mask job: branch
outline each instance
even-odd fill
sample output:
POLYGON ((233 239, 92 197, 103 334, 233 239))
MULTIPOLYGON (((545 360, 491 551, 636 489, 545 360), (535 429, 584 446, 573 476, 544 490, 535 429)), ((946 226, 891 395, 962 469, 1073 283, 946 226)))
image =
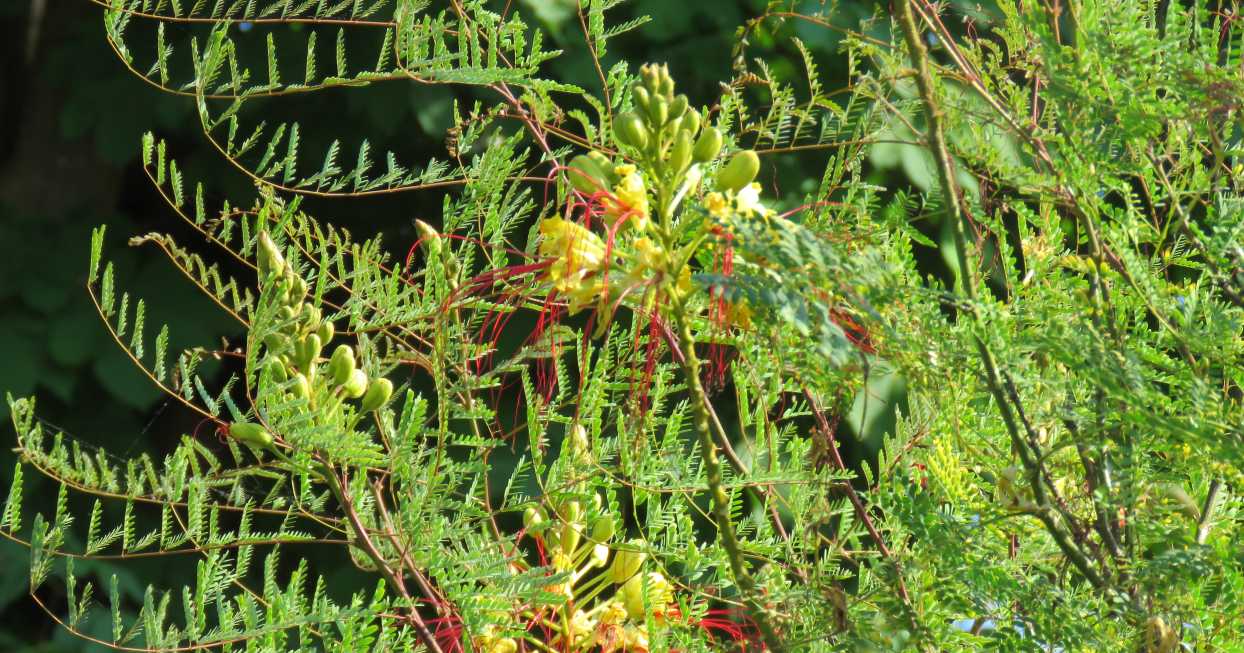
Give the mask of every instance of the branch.
POLYGON ((711 513, 718 529, 718 538, 726 552, 736 584, 740 589, 769 650, 775 653, 783 653, 786 649, 771 621, 771 616, 756 598, 756 584, 746 567, 736 532, 730 518, 730 500, 723 487, 723 469, 710 425, 709 399, 700 380, 700 362, 694 350, 694 341, 684 303, 671 292, 672 313, 677 327, 683 353, 681 368, 693 400, 694 420, 707 476, 707 482, 712 501, 711 513))
MULTIPOLYGON (((974 280, 967 256, 960 195, 955 181, 953 164, 946 142, 943 123, 943 114, 937 100, 935 87, 928 63, 928 51, 921 39, 912 11, 913 0, 898 0, 897 5, 900 25, 907 43, 927 121, 927 144, 938 166, 940 187, 953 231, 959 275, 957 281, 966 300, 969 315, 979 325, 981 321, 974 280)), ((998 366, 989 348, 979 334, 973 334, 974 344, 984 368, 988 390, 994 399, 1014 447, 1019 454, 1035 493, 1043 494, 1039 463, 1021 436, 1014 412, 1002 387, 998 366)), ((1081 574, 1098 590, 1104 590, 1107 584, 1077 545, 1070 540, 1047 510, 1038 510, 1035 514, 1054 538, 1059 547, 1081 574)))

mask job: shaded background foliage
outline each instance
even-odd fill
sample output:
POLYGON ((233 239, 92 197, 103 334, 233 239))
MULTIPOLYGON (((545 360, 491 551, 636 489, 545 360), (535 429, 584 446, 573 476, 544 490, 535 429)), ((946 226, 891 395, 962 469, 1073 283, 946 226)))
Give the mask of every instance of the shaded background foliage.
MULTIPOLYGON (((241 201, 254 194, 246 177, 227 164, 202 138, 192 101, 160 93, 126 71, 108 47, 100 23, 100 8, 84 0, 16 0, 0 4, 0 319, 0 393, 38 396, 41 417, 82 439, 115 452, 166 452, 183 432, 211 437, 192 416, 170 406, 108 339, 83 288, 90 228, 107 222, 115 233, 170 232, 190 243, 144 175, 139 159, 139 136, 150 129, 167 141, 190 178, 210 179, 216 192, 241 201)), ((739 56, 766 61, 774 78, 790 81, 805 75, 788 35, 798 36, 816 56, 824 88, 848 90, 838 32, 808 21, 789 21, 778 36, 763 28, 748 32, 743 52, 737 49, 741 25, 764 10, 764 0, 636 0, 623 8, 620 20, 648 14, 653 21, 616 41, 604 63, 664 61, 696 104, 711 103, 743 63, 739 56)), ((467 106, 472 97, 441 87, 392 82, 365 89, 319 94, 313 99, 287 98, 264 105, 274 121, 296 115, 306 126, 306 150, 324 149, 328 136, 367 136, 380 150, 393 149, 410 162, 445 156, 444 136, 455 100, 467 106), (313 130, 317 122, 333 124, 333 130, 313 130)), ((156 256, 139 249, 115 254, 118 274, 140 295, 153 298, 151 320, 178 324, 174 349, 237 336, 237 327, 156 256)), ((82 651, 99 649, 56 628, 26 599, 26 550, 0 541, 0 649, 7 651, 82 651)), ((313 213, 360 234, 383 233, 392 250, 402 252, 414 241, 413 217, 439 222, 441 198, 435 191, 345 202, 311 199, 306 206, 313 213)), ((592 88, 599 83, 581 36, 574 0, 521 0, 519 9, 542 24, 567 53, 549 64, 548 77, 592 88)), ((873 181, 903 181, 926 188, 934 174, 915 147, 890 146, 871 157, 873 181)), ((781 170, 768 161, 760 179, 773 194, 797 196, 809 189, 780 184, 817 181, 805 171, 823 168, 825 153, 781 157, 781 170)), ((121 567, 93 560, 79 574, 119 575, 131 599, 142 600, 137 579, 171 563, 162 561, 121 567)), ((845 452, 856 464, 868 458, 893 417, 873 410, 881 418, 863 426, 864 435, 845 452)), ((833 20, 854 27, 882 8, 862 0, 838 5, 833 20)), ((901 399, 901 382, 883 376, 870 387, 885 403, 901 399)), ((353 569, 317 569, 342 587, 356 588, 365 578, 353 569)), ((28 491, 50 506, 56 495, 49 480, 32 474, 28 491)), ((0 485, 8 486, 14 455, 6 448, 0 455, 0 485)), ((947 272, 933 246, 924 254, 929 272, 941 276, 947 272)), ((885 39, 888 20, 867 27, 885 39)), ((920 226, 935 244, 939 226, 920 226)), ((824 10, 824 2, 808 0, 808 11, 824 10)), ((0 419, 8 419, 8 406, 0 401, 0 419)))

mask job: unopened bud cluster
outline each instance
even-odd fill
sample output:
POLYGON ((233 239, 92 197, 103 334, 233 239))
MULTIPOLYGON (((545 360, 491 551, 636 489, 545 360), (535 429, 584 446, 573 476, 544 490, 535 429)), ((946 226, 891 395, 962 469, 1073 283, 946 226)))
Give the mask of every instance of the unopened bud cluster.
MULTIPOLYGON (((334 402, 358 399, 360 412, 376 411, 392 396, 393 384, 386 378, 371 379, 366 372, 357 366, 354 347, 344 344, 338 345, 326 362, 323 357, 324 348, 337 335, 332 321, 324 318, 319 308, 307 299, 308 285, 287 261, 269 234, 264 230, 258 235, 256 253, 260 280, 266 287, 276 307, 277 328, 263 337, 263 344, 269 356, 261 371, 269 381, 285 388, 286 396, 304 400, 313 405, 319 400, 334 402)), ((230 426, 230 433, 241 441, 260 446, 270 445, 273 437, 260 425, 240 422, 230 426)))

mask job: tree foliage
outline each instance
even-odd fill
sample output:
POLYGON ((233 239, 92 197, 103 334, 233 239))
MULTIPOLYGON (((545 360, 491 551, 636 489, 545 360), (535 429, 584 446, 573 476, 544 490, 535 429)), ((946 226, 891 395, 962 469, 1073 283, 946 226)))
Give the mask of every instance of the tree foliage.
POLYGON ((737 31, 733 75, 713 98, 689 99, 664 65, 607 64, 614 41, 646 21, 616 19, 618 0, 536 4, 537 26, 503 2, 100 0, 104 32, 121 65, 153 86, 193 103, 204 139, 256 185, 253 197, 229 203, 184 170, 156 134, 142 140, 143 169, 195 242, 163 233, 137 235, 234 321, 242 335, 217 345, 172 349, 179 322, 156 323, 113 265, 103 225, 91 237, 87 290, 108 335, 152 384, 206 424, 162 458, 95 449, 37 419, 34 400, 9 398, 20 458, 0 522, 3 534, 30 547, 30 598, 68 631, 117 650, 563 651, 718 650, 1231 650, 1242 641, 1240 528, 1242 257, 1238 109, 1243 84, 1235 13, 1158 2, 999 3, 990 11, 907 0, 847 24, 817 4, 774 1, 737 31), (278 119, 269 106, 383 83, 459 88, 443 158, 410 162, 343 134, 316 135, 317 152, 302 144, 308 132, 339 127, 278 119), (418 240, 393 249, 306 213, 307 198, 359 198, 444 191, 437 227, 417 219, 418 240), (863 425, 890 408, 875 396, 878 378, 901 379, 907 396, 875 462, 852 468, 839 453, 843 422, 863 425), (192 557, 194 578, 154 580, 130 606, 117 580, 79 578, 85 562, 192 557), (596 77, 588 86, 556 78, 548 22, 577 23, 596 77), (290 551, 329 546, 376 581, 367 591, 340 592, 290 551), (843 90, 831 92, 806 41, 809 27, 835 31, 849 63, 843 90), (60 490, 51 515, 25 510, 27 473, 54 478, 60 490), (790 61, 747 58, 752 40, 787 42, 790 61), (815 175, 774 162, 819 152, 815 175), (109 628, 87 630, 101 598, 109 628), (877 173, 898 166, 906 181, 877 173))

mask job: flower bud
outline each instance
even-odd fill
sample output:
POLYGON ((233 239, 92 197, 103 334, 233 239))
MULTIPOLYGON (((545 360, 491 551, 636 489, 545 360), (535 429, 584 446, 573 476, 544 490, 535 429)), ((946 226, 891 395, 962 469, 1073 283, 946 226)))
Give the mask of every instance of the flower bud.
POLYGON ((651 96, 648 90, 643 86, 639 84, 635 84, 632 88, 632 99, 635 107, 647 113, 650 104, 651 96))
POLYGON ((364 412, 371 412, 377 410, 386 404, 392 395, 393 386, 391 381, 386 378, 378 378, 371 383, 363 397, 361 402, 360 409, 364 412))
POLYGON ((744 150, 735 154, 725 166, 718 172, 717 185, 719 189, 738 191, 752 182, 759 171, 759 160, 755 150, 744 150))
POLYGON ((431 259, 439 256, 441 249, 441 238, 439 232, 429 224, 417 218, 415 221, 416 230, 419 235, 419 241, 424 250, 427 257, 431 259))
POLYGON ((332 382, 337 385, 342 385, 349 381, 351 376, 355 370, 356 366, 352 348, 345 344, 341 344, 335 349, 328 366, 328 373, 332 382))
POLYGON ((286 263, 281 252, 267 231, 261 231, 258 236, 256 251, 258 266, 261 277, 266 277, 273 272, 282 273, 286 267, 286 263))
POLYGON ((645 149, 648 144, 648 132, 639 116, 630 112, 624 112, 616 116, 614 120, 614 130, 616 139, 621 143, 639 150, 645 149))
POLYGON ((562 524, 559 541, 563 552, 568 556, 572 556, 581 541, 581 525, 572 521, 568 521, 562 524))
POLYGON ((351 399, 357 399, 361 397, 366 393, 368 385, 368 375, 361 369, 356 368, 352 372, 348 380, 342 386, 344 397, 351 399))
POLYGON ((672 97, 674 90, 674 82, 668 71, 668 66, 662 64, 660 74, 660 85, 659 92, 667 97, 672 97))
POLYGON ((318 335, 314 334, 309 334, 299 341, 295 346, 296 366, 305 371, 309 369, 311 365, 320 355, 322 348, 322 344, 318 335))
POLYGON ((565 522, 576 522, 582 517, 582 507, 579 501, 575 500, 563 501, 557 511, 559 518, 565 522))
POLYGON ((614 521, 611 517, 603 516, 598 518, 593 522, 591 536, 592 540, 598 543, 608 542, 615 533, 615 526, 614 521))
POLYGON ((293 304, 303 301, 307 295, 308 289, 308 285, 306 281, 300 277, 294 276, 289 288, 289 296, 286 302, 293 304))
POLYGON ((299 372, 293 375, 293 385, 291 389, 294 396, 300 399, 310 399, 310 384, 308 379, 303 373, 299 372))
POLYGON ((646 64, 640 67, 640 74, 645 88, 653 95, 659 94, 661 90, 661 79, 659 67, 655 64, 646 64))
POLYGON ((620 548, 616 551, 610 571, 610 579, 616 584, 621 584, 636 575, 646 558, 646 554, 640 549, 644 544, 643 540, 631 540, 624 548, 620 548))
POLYGON ((628 579, 623 585, 619 591, 620 596, 629 618, 639 621, 644 619, 645 615, 643 596, 643 576, 636 574, 628 579))
POLYGON ((572 186, 580 192, 589 195, 607 189, 607 176, 604 170, 595 159, 584 155, 578 155, 568 164, 567 176, 572 186))
POLYGON ((324 320, 320 324, 316 331, 316 333, 320 338, 322 344, 325 345, 329 343, 335 335, 335 327, 332 322, 328 320, 324 320))
POLYGON ((517 642, 512 638, 506 637, 494 640, 487 650, 487 653, 516 653, 518 649, 517 642))
POLYGON ((575 424, 570 430, 566 439, 568 451, 578 462, 590 462, 591 446, 586 430, 581 424, 575 424))
POLYGON ((536 507, 529 507, 524 511, 523 520, 524 529, 529 531, 538 526, 544 521, 544 516, 543 511, 536 507))
MULTIPOLYGON (((313 330, 317 329, 319 324, 322 320, 322 313, 319 308, 311 304, 307 303, 302 305, 299 315, 300 320, 306 325, 309 330, 313 330)), ((321 338, 321 345, 323 343, 321 338)))
POLYGON ((262 425, 258 424, 243 422, 236 422, 230 425, 229 430, 230 435, 239 441, 252 446, 261 447, 267 447, 272 445, 273 441, 273 437, 262 425))
POLYGON ((723 141, 722 133, 716 127, 706 127, 694 144, 692 157, 695 162, 703 163, 711 161, 717 157, 722 147, 723 141))
POLYGON ((265 369, 268 376, 272 381, 279 384, 284 383, 289 379, 288 373, 284 364, 279 361, 274 359, 265 365, 265 369))
POLYGON ((701 117, 699 111, 694 109, 690 109, 682 115, 679 129, 688 133, 693 139, 696 135, 701 125, 701 117))
POLYGON ((658 96, 653 98, 649 106, 648 114, 651 126, 658 130, 666 124, 670 116, 670 102, 663 97, 658 96))
POLYGON ((679 131, 670 152, 668 162, 670 170, 676 174, 682 171, 691 163, 692 157, 692 144, 690 132, 684 131, 679 131))
POLYGON ((278 332, 268 333, 263 339, 263 342, 270 352, 280 353, 286 350, 289 346, 289 338, 283 334, 278 332))
POLYGON ((677 119, 683 116, 688 107, 688 98, 684 95, 680 94, 673 99, 669 106, 669 115, 671 119, 677 119))

